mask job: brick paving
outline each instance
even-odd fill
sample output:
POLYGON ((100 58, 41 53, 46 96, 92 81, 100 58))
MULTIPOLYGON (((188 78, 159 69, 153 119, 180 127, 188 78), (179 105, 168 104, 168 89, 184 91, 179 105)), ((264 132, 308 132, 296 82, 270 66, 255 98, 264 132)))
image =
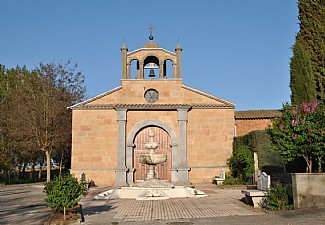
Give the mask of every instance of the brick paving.
MULTIPOLYGON (((209 196, 205 198, 195 198, 175 199, 151 201, 139 201, 127 199, 103 200, 93 200, 94 195, 110 188, 92 188, 88 196, 82 198, 81 202, 85 219, 84 225, 108 224, 131 225, 189 225, 193 224, 198 225, 212 225, 217 224, 238 225, 262 224, 271 225, 298 225, 313 224, 311 225, 325 224, 325 209, 292 210, 267 214, 260 209, 256 209, 243 203, 239 200, 244 196, 240 193, 240 189, 234 190, 226 190, 220 189, 215 185, 197 185, 197 189, 205 191, 209 196)), ((0 225, 7 224, 44 224, 52 211, 45 206, 45 194, 42 192, 43 184, 28 186, 22 185, 0 186, 0 225)), ((78 221, 74 224, 81 224, 78 221)))
POLYGON ((243 196, 240 192, 240 190, 227 190, 217 189, 215 185, 206 185, 198 188, 210 196, 203 198, 183 198, 163 200, 153 200, 139 201, 131 199, 117 199, 111 200, 93 201, 92 198, 94 194, 91 194, 82 200, 83 209, 85 216, 85 224, 100 224, 112 222, 123 222, 150 221, 165 220, 169 221, 183 219, 204 218, 208 218, 232 216, 248 216, 261 215, 265 214, 262 210, 253 208, 240 201, 243 196))

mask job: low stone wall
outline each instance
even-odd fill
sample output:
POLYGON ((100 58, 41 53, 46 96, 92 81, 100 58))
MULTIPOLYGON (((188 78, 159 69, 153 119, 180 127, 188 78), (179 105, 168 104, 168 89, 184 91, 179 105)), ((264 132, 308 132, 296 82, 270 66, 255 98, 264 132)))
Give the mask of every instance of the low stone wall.
POLYGON ((294 205, 295 208, 312 208, 316 207, 321 208, 325 207, 325 173, 295 173, 291 175, 294 205))

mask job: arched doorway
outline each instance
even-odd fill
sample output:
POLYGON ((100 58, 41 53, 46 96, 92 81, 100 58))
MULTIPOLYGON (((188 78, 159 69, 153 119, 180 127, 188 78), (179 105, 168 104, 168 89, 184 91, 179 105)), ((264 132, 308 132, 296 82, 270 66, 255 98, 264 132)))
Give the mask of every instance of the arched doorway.
POLYGON ((147 126, 139 131, 136 136, 134 140, 134 150, 133 159, 135 171, 134 176, 134 182, 140 182, 144 181, 147 171, 147 166, 140 163, 138 159, 139 155, 142 154, 148 153, 148 150, 144 148, 144 143, 149 141, 149 132, 152 131, 155 133, 154 141, 160 144, 158 148, 156 149, 156 153, 160 153, 167 154, 167 160, 165 163, 157 165, 156 169, 157 169, 160 180, 171 182, 171 161, 172 163, 171 154, 171 140, 169 134, 163 129, 159 127, 155 126, 147 126))

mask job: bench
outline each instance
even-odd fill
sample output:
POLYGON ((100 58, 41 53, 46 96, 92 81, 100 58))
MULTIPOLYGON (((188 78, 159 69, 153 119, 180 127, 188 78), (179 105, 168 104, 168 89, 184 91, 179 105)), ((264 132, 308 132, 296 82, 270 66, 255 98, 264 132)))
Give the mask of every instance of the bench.
POLYGON ((265 196, 266 198, 266 193, 265 191, 257 190, 241 190, 241 193, 244 194, 245 194, 245 198, 246 204, 252 205, 254 208, 258 208, 260 207, 260 203, 265 196))
POLYGON ((262 172, 262 174, 258 177, 257 188, 258 189, 252 190, 241 190, 241 193, 246 195, 245 196, 246 203, 251 205, 255 208, 256 208, 260 207, 260 203, 266 195, 266 192, 270 187, 271 182, 270 175, 268 175, 264 172, 262 172))
POLYGON ((221 169, 219 177, 215 177, 212 179, 212 183, 218 185, 222 185, 224 180, 225 180, 225 172, 222 170, 221 169))
POLYGON ((213 184, 220 185, 222 185, 224 180, 225 180, 225 179, 217 177, 215 178, 213 178, 213 184))

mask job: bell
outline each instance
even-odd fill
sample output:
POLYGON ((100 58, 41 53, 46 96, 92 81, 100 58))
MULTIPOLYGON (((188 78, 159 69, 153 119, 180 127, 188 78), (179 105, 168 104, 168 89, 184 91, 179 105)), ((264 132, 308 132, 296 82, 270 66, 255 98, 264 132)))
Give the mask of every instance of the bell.
POLYGON ((149 75, 147 76, 151 77, 155 77, 154 69, 150 69, 149 75))

